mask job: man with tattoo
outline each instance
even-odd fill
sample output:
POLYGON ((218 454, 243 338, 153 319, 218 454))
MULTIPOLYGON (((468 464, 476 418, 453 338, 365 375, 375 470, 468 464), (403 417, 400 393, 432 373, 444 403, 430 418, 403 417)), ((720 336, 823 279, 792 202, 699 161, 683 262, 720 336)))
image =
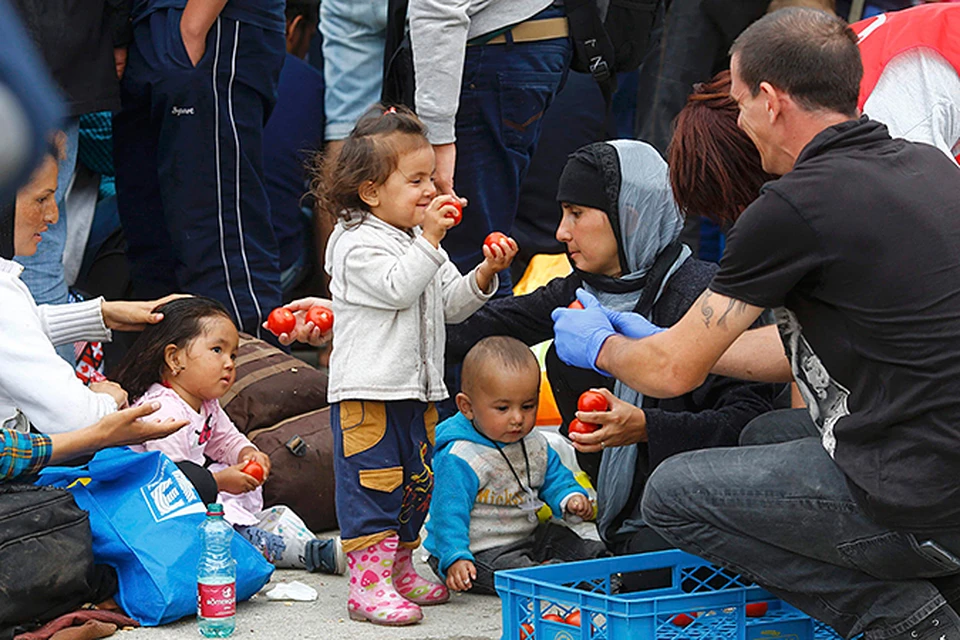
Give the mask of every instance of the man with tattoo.
POLYGON ((671 543, 744 574, 849 638, 862 632, 868 640, 960 640, 960 396, 960 170, 937 148, 890 137, 885 126, 858 115, 857 100, 862 68, 854 34, 842 21, 813 10, 786 10, 766 16, 747 29, 732 46, 732 96, 740 106, 739 124, 759 149, 764 170, 783 177, 767 185, 734 225, 719 272, 701 298, 675 326, 664 330, 634 315, 612 313, 590 298, 585 309, 554 311, 557 353, 568 363, 607 372, 643 394, 669 398, 695 387, 711 372, 764 381, 798 381, 810 415, 779 411, 756 419, 740 438, 755 446, 687 452, 665 461, 649 479, 642 505, 643 519, 671 543), (765 308, 774 309, 780 341, 773 327, 747 331, 765 308))

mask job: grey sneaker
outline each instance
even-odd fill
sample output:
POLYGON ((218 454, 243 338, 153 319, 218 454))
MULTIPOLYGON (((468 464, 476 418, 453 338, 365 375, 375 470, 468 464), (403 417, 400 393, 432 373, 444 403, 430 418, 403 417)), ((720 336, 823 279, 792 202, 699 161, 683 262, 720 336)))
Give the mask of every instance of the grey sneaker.
POLYGON ((305 548, 304 559, 306 569, 310 572, 319 572, 334 575, 343 575, 346 570, 346 556, 342 549, 340 537, 329 539, 318 539, 310 540, 305 548))

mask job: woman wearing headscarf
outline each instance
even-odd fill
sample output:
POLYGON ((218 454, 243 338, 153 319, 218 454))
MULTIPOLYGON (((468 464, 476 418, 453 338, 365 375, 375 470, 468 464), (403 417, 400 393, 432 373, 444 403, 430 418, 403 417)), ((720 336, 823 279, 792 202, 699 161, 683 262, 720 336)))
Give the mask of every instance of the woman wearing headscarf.
MULTIPOLYGON (((697 260, 679 239, 683 221, 672 196, 666 164, 652 146, 636 141, 622 140, 587 145, 571 155, 560 179, 557 198, 563 213, 555 236, 565 244, 574 271, 524 296, 492 300, 465 323, 448 327, 447 359, 457 363, 474 343, 488 335, 511 335, 531 345, 553 338, 552 309, 572 304, 581 286, 612 310, 640 313, 659 326, 670 326, 686 312, 712 279, 716 265, 697 260)), ((548 377, 566 426, 575 415, 579 394, 590 388, 601 388, 612 409, 604 414, 600 434, 604 446, 578 444, 580 464, 595 478, 598 494, 598 528, 602 539, 614 553, 623 554, 667 548, 667 544, 643 523, 638 511, 646 479, 659 462, 676 453, 699 448, 736 445, 740 431, 752 418, 771 410, 777 387, 711 376, 695 391, 673 399, 645 398, 631 388, 591 371, 569 367, 558 360, 552 347, 547 357, 548 377), (602 452, 599 465, 583 454, 602 452)))
POLYGON ((131 331, 161 320, 163 315, 151 312, 161 301, 134 302, 94 300, 66 305, 37 305, 20 276, 23 268, 13 260, 14 255, 29 256, 36 252, 43 232, 60 217, 54 198, 57 182, 57 163, 61 147, 53 143, 28 183, 19 190, 14 201, 0 204, 0 364, 0 426, 26 431, 28 424, 44 434, 72 432, 92 424, 126 404, 126 393, 117 384, 104 381, 86 386, 76 377, 74 369, 57 355, 54 346, 81 340, 105 341, 111 339, 111 330, 131 331))

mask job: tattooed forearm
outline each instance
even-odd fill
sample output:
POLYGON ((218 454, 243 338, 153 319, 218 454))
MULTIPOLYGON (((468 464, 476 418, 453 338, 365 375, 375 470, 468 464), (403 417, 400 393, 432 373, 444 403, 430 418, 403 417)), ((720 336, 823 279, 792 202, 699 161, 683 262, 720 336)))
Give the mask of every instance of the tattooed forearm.
POLYGON ((700 307, 704 323, 707 328, 709 328, 711 320, 714 314, 714 310, 709 301, 712 295, 711 291, 707 290, 702 294, 700 307))
MULTIPOLYGON (((711 328, 711 322, 716 314, 716 310, 711 302, 714 293, 708 290, 701 295, 699 303, 702 318, 704 323, 707 328, 711 328)), ((731 312, 735 315, 739 315, 745 313, 748 307, 747 303, 732 298, 727 300, 727 307, 719 317, 716 322, 716 326, 726 328, 726 321, 731 312)))
POLYGON ((727 308, 717 321, 717 325, 725 328, 726 324, 725 322, 728 315, 733 310, 737 315, 744 313, 747 309, 747 304, 743 302, 732 298, 728 300, 728 304, 727 308))

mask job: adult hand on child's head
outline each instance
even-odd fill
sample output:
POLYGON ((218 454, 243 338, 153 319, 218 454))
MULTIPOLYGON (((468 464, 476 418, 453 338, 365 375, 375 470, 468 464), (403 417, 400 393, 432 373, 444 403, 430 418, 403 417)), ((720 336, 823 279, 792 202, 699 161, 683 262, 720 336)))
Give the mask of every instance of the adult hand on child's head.
POLYGON ((218 486, 218 490, 224 492, 234 494, 240 494, 255 490, 260 484, 257 480, 250 475, 242 472, 242 468, 248 463, 246 461, 242 461, 237 464, 222 470, 213 474, 218 486))
POLYGON ((245 463, 254 460, 263 468, 263 481, 265 482, 269 476, 271 468, 271 462, 269 456, 261 451, 252 446, 248 446, 241 450, 238 459, 240 462, 245 463))
POLYGON ((448 569, 447 574, 446 584, 449 589, 456 591, 466 591, 472 588, 473 582, 476 578, 476 569, 474 563, 466 559, 455 561, 448 569))
POLYGON ((603 448, 623 446, 647 441, 646 418, 642 409, 617 398, 606 388, 593 389, 602 394, 607 401, 610 410, 593 412, 578 411, 575 416, 584 423, 599 425, 601 428, 589 434, 570 433, 569 437, 578 451, 585 453, 601 452, 603 448))
POLYGON ((566 511, 571 514, 579 517, 585 520, 591 519, 593 515, 593 506, 587 496, 579 493, 575 493, 570 497, 565 506, 566 511))
POLYGON ((163 313, 154 313, 152 310, 177 298, 190 297, 189 294, 172 294, 160 299, 151 301, 103 301, 101 305, 101 312, 104 323, 110 329, 120 331, 141 331, 149 324, 156 324, 163 319, 163 313))
POLYGON ((189 423, 187 419, 180 419, 168 418, 164 420, 152 420, 147 417, 161 407, 160 402, 151 402, 118 411, 103 418, 93 426, 99 431, 100 447, 124 446, 167 437, 189 423))
POLYGON ((435 247, 439 246, 440 241, 444 238, 448 230, 456 224, 453 216, 457 211, 455 204, 458 200, 455 196, 442 194, 435 197, 426 208, 423 221, 421 225, 423 232, 423 237, 435 247))
MULTIPOLYGON (((317 297, 307 297, 282 305, 293 313, 296 321, 295 329, 290 333, 281 333, 277 338, 280 343, 286 346, 296 342, 306 343, 319 348, 332 340, 333 334, 332 329, 323 334, 312 322, 306 322, 306 311, 315 306, 323 306, 332 310, 332 302, 328 299, 317 297)), ((270 330, 265 321, 261 327, 270 330)))
POLYGON ((93 392, 105 394, 111 396, 114 400, 118 409, 124 409, 128 404, 128 394, 118 383, 107 380, 91 382, 88 388, 93 392))

